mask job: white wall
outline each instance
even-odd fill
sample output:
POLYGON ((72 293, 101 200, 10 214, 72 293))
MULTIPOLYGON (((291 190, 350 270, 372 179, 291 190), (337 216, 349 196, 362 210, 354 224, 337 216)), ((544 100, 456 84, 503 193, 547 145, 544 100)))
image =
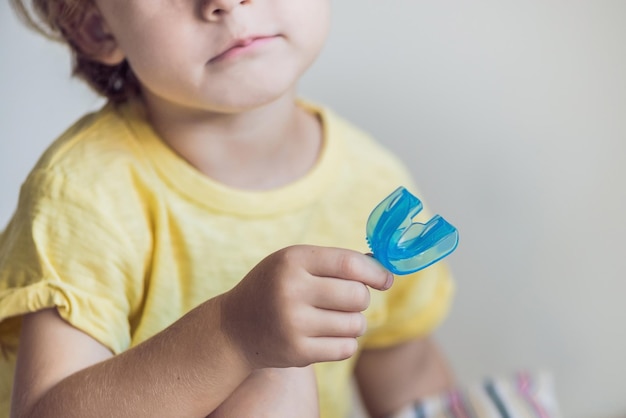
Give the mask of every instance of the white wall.
MULTIPOLYGON (((471 382, 485 375, 506 374, 518 368, 545 369, 554 372, 560 402, 567 418, 626 417, 626 360, 625 254, 626 170, 626 1, 407 1, 342 0, 334 2, 335 20, 330 43, 318 62, 302 83, 303 92, 310 98, 328 103, 389 145, 410 165, 431 208, 456 224, 462 234, 459 249, 450 259, 458 280, 457 304, 438 334, 462 381, 471 382)), ((0 8, 0 224, 5 224, 14 207, 19 184, 47 143, 83 111, 99 101, 68 75, 68 59, 62 47, 54 48, 17 25, 5 1, 0 8)))

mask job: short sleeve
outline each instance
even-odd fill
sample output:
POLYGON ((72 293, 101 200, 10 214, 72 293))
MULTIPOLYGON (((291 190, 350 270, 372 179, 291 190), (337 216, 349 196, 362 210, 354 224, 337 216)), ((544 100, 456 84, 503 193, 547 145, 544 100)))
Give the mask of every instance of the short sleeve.
POLYGON ((128 224, 134 222, 132 215, 119 210, 123 205, 113 197, 99 194, 98 187, 79 187, 65 176, 43 171, 34 171, 22 187, 17 211, 0 237, 0 340, 6 346, 16 345, 21 315, 54 306, 66 321, 96 339, 116 354, 129 347, 131 339, 130 316, 140 303, 145 257, 131 237, 128 224))

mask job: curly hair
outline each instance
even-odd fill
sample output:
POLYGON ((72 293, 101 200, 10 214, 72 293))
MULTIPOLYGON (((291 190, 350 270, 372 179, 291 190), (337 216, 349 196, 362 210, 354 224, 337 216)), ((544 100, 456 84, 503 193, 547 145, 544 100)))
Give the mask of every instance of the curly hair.
POLYGON ((102 64, 91 57, 74 42, 74 31, 82 22, 88 9, 94 7, 93 0, 10 0, 12 5, 18 16, 27 26, 48 38, 69 45, 72 55, 72 71, 74 75, 84 80, 98 93, 117 103, 123 102, 140 93, 139 83, 126 60, 119 64, 114 66, 102 64))

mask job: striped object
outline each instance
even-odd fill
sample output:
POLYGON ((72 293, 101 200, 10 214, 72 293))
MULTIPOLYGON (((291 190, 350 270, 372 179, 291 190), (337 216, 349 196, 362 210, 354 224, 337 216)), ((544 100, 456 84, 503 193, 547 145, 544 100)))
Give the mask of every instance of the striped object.
POLYGON ((505 378, 486 379, 483 383, 456 389, 407 407, 387 418, 560 418, 558 403, 554 391, 553 380, 550 374, 544 372, 538 373, 518 372, 512 376, 505 378))

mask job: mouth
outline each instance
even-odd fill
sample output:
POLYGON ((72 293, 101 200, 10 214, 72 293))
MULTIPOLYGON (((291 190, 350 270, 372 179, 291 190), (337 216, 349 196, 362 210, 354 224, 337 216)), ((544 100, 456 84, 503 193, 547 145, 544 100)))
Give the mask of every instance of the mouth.
POLYGON ((209 64, 218 62, 256 50, 259 47, 272 42, 277 39, 280 35, 272 35, 268 36, 264 35, 262 36, 250 36, 236 39, 232 41, 219 53, 208 61, 209 64))

